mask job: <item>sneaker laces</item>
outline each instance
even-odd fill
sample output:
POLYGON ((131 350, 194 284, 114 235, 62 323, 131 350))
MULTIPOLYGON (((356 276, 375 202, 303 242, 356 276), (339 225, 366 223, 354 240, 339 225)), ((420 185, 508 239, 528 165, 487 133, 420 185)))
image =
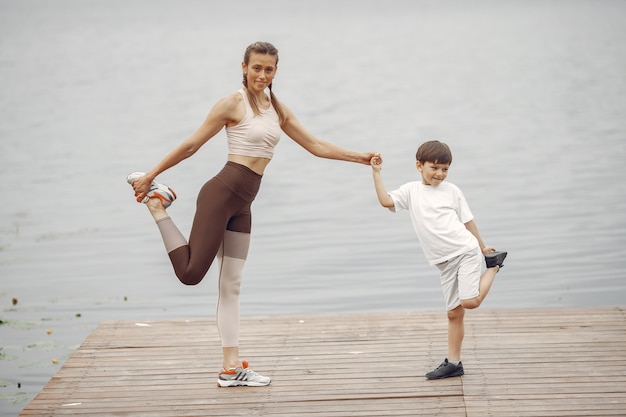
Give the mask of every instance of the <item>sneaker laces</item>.
POLYGON ((243 360, 241 366, 234 368, 229 368, 227 371, 224 367, 223 370, 220 374, 233 375, 239 375, 246 374, 245 380, 250 380, 254 378, 260 379, 264 377, 259 374, 251 369, 248 368, 249 365, 247 361, 243 360))

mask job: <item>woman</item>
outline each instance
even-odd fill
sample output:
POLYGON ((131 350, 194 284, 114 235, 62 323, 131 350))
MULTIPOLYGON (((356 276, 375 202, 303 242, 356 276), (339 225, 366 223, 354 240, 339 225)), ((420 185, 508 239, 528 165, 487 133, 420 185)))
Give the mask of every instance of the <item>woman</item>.
POLYGON ((381 155, 373 152, 361 153, 346 150, 316 138, 303 127, 289 108, 278 101, 272 91, 272 83, 278 67, 278 51, 272 44, 257 41, 246 49, 242 64, 244 88, 218 101, 209 113, 202 125, 188 138, 170 152, 148 172, 130 174, 126 180, 132 185, 138 202, 145 202, 157 224, 175 272, 181 282, 188 285, 199 284, 216 257, 219 264, 219 294, 216 319, 223 350, 223 368, 218 377, 218 386, 264 386, 271 382, 270 378, 262 376, 249 369, 247 362, 239 360, 239 292, 243 268, 249 248, 251 225, 251 204, 257 194, 264 171, 271 159, 282 130, 294 141, 317 157, 369 164, 370 158, 381 155), (228 149, 228 160, 224 168, 203 186, 198 195, 196 211, 188 242, 165 211, 175 199, 177 195, 168 187, 155 181, 156 176, 190 156, 224 127, 227 135, 228 149))

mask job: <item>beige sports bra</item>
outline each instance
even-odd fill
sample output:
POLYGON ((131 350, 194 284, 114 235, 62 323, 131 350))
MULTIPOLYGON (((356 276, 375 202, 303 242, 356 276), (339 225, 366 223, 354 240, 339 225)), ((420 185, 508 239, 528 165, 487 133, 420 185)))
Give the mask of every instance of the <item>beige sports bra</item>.
POLYGON ((238 91, 242 95, 246 108, 246 113, 243 119, 235 126, 226 128, 228 151, 231 154, 254 157, 261 157, 271 159, 273 155, 275 147, 280 139, 281 131, 279 117, 271 102, 269 109, 259 109, 261 114, 255 115, 251 107, 245 90, 243 88, 238 91))

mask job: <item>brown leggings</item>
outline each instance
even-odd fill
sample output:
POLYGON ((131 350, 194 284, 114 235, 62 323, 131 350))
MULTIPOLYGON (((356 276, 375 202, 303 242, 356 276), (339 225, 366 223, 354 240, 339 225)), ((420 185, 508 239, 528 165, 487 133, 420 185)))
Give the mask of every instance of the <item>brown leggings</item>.
POLYGON ((176 275, 181 282, 187 285, 196 285, 203 279, 216 257, 219 264, 219 296, 217 310, 217 321, 223 346, 237 346, 239 325, 239 292, 243 267, 248 254, 251 226, 251 205, 259 189, 262 176, 242 165, 231 162, 227 162, 223 169, 203 186, 198 195, 195 215, 188 243, 169 217, 156 221, 176 275))

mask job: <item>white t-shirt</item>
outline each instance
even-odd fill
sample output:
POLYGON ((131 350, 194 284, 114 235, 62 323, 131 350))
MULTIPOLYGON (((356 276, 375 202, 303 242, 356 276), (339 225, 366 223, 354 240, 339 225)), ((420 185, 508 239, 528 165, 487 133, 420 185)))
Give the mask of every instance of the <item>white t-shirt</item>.
POLYGON ((404 184, 396 190, 389 192, 395 207, 389 209, 393 212, 403 209, 409 210, 411 220, 425 255, 431 265, 436 265, 457 256, 475 249, 480 246, 477 240, 467 229, 464 224, 474 219, 462 191, 457 186, 448 182, 443 182, 438 186, 425 185, 420 180, 404 184))

